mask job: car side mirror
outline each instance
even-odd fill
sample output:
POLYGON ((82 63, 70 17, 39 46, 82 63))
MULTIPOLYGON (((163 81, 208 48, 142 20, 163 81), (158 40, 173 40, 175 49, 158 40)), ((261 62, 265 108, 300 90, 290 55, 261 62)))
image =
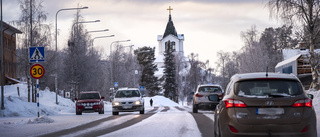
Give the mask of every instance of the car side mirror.
POLYGON ((78 100, 76 97, 75 100, 78 100))
POLYGON ((101 98, 102 99, 104 99, 103 95, 101 98))
POLYGON ((311 94, 307 94, 308 97, 312 99, 315 97, 311 94))

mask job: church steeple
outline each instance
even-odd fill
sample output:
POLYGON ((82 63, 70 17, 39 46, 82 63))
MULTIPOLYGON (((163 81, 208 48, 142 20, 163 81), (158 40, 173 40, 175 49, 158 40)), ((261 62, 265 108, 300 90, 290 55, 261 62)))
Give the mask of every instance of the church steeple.
POLYGON ((173 10, 170 5, 168 10, 167 8, 168 11, 169 9, 169 19, 167 24, 166 29, 164 33, 163 38, 169 35, 170 34, 174 35, 174 36, 178 37, 176 30, 172 21, 171 14, 171 10, 173 10))

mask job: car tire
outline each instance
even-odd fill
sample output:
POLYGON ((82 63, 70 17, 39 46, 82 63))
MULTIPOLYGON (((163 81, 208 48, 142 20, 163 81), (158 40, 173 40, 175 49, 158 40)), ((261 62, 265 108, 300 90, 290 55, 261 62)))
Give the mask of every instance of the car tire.
POLYGON ((82 115, 82 112, 76 112, 76 115, 82 115))
POLYGON ((198 105, 194 104, 193 105, 193 113, 198 113, 198 105))
POLYGON ((114 116, 115 115, 119 115, 119 112, 112 112, 114 116))
POLYGON ((104 109, 102 108, 100 112, 99 110, 99 114, 104 114, 104 109))
POLYGON ((140 114, 144 114, 145 110, 144 109, 140 111, 140 114))

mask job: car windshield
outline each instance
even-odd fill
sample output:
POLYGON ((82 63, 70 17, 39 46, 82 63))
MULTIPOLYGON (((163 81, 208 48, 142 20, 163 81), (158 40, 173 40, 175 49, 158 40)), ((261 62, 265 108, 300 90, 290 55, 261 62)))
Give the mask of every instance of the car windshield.
POLYGON ((262 80, 252 80, 240 81, 236 83, 235 84, 235 94, 239 96, 248 97, 263 97, 261 98, 268 97, 287 97, 299 95, 303 93, 302 87, 298 81, 289 80, 285 80, 265 79, 266 80, 260 79, 262 80))
POLYGON ((220 87, 212 86, 202 86, 204 87, 200 87, 198 91, 201 92, 222 92, 222 91, 220 87))
POLYGON ((98 93, 81 93, 79 98, 80 100, 89 99, 100 99, 100 97, 98 93))
POLYGON ((121 90, 117 92, 115 96, 117 98, 121 98, 136 97, 140 97, 140 94, 138 90, 121 90))

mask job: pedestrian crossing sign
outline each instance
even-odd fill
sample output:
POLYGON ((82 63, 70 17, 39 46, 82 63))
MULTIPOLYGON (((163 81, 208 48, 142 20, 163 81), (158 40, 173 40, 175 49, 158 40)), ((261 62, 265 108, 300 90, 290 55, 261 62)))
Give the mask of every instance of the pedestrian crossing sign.
POLYGON ((29 62, 43 62, 45 60, 44 47, 29 47, 29 62))

